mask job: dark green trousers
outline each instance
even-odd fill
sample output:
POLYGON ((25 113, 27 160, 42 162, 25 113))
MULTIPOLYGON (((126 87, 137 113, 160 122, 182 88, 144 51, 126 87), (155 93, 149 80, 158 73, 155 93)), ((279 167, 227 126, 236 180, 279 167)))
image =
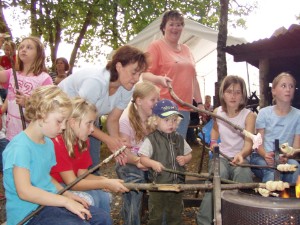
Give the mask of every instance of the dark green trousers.
POLYGON ((148 205, 149 209, 149 220, 148 225, 161 225, 163 220, 164 215, 165 213, 165 220, 167 225, 181 225, 183 224, 182 220, 183 204, 182 197, 183 199, 183 192, 150 192, 149 195, 148 205))

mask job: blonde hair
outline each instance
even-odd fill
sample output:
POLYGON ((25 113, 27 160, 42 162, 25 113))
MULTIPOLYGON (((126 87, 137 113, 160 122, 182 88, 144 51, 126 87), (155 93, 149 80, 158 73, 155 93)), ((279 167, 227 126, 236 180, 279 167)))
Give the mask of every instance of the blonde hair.
MULTIPOLYGON (((281 73, 274 78, 272 84, 272 90, 275 89, 281 80, 281 79, 286 77, 291 78, 294 84, 294 90, 296 86, 296 80, 290 73, 286 72, 283 72, 281 73)), ((273 95, 273 92, 272 95, 272 103, 273 105, 276 104, 276 96, 273 95)))
POLYGON ((242 94, 242 99, 237 110, 237 112, 241 111, 246 106, 248 98, 247 95, 246 85, 244 79, 238 76, 233 75, 229 75, 224 78, 221 84, 219 92, 219 97, 222 108, 226 113, 227 111, 227 105, 224 99, 224 94, 227 89, 228 88, 233 84, 239 84, 241 88, 242 94))
POLYGON ((18 50, 18 54, 16 60, 16 71, 23 71, 24 69, 24 64, 20 58, 19 55, 19 49, 22 44, 25 40, 30 40, 35 44, 36 50, 36 57, 28 72, 28 73, 32 72, 35 76, 37 76, 43 72, 48 72, 45 63, 45 52, 44 47, 42 43, 39 38, 32 36, 31 36, 23 39, 20 44, 18 50))
POLYGON ((16 50, 16 46, 14 42, 10 41, 5 41, 2 46, 2 50, 5 50, 5 48, 7 45, 10 49, 10 54, 12 55, 13 52, 14 54, 16 50))
POLYGON ((31 121, 35 121, 41 119, 45 119, 49 113, 61 110, 66 110, 71 112, 72 110, 72 103, 67 94, 62 91, 61 89, 54 85, 49 85, 45 86, 41 86, 37 88, 33 91, 31 95, 28 99, 25 104, 25 111, 24 115, 27 120, 31 121))
MULTIPOLYGON (((158 125, 158 120, 163 119, 156 115, 151 115, 153 116, 149 117, 148 122, 149 127, 152 132, 157 129, 158 125)), ((176 114, 172 115, 171 115, 165 118, 177 117, 176 125, 178 128, 179 123, 181 122, 182 118, 176 114)))
POLYGON ((143 99, 148 96, 152 93, 156 93, 158 94, 160 93, 160 89, 156 86, 150 82, 146 81, 145 81, 135 85, 135 86, 132 98, 132 102, 130 106, 129 107, 128 115, 129 119, 129 121, 135 133, 135 139, 136 143, 137 143, 143 140, 146 135, 152 131, 148 125, 148 122, 145 131, 141 125, 142 121, 136 108, 136 102, 137 98, 143 99))
POLYGON ((211 101, 211 96, 209 95, 205 95, 205 101, 211 101))
MULTIPOLYGON (((89 112, 93 112, 97 115, 97 109, 95 105, 91 103, 90 103, 84 99, 79 97, 75 97, 77 98, 72 99, 73 106, 73 110, 69 118, 69 119, 73 119, 79 122, 79 125, 83 119, 87 114, 89 112)), ((80 152, 84 152, 82 151, 87 150, 87 141, 85 141, 79 140, 74 131, 71 127, 69 121, 66 125, 66 129, 64 130, 63 135, 62 135, 70 157, 74 157, 74 145, 77 141, 79 153, 80 152)))

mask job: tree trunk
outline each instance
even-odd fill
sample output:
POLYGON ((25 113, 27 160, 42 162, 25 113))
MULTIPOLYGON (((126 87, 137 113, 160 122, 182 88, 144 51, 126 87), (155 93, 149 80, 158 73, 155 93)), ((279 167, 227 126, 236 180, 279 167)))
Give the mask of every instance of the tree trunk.
POLYGON ((217 46, 217 66, 218 84, 215 85, 215 106, 219 106, 220 105, 219 94, 218 95, 219 91, 220 84, 224 78, 227 74, 226 51, 225 53, 224 48, 226 47, 227 37, 227 33, 228 33, 227 29, 228 15, 228 10, 229 0, 220 0, 220 13, 219 28, 217 46))
POLYGON ((71 55, 69 65, 70 65, 69 74, 72 74, 72 71, 74 66, 77 53, 79 48, 80 48, 81 42, 86 32, 88 27, 91 23, 91 21, 93 17, 91 10, 89 10, 86 15, 86 18, 84 23, 82 27, 78 37, 76 41, 73 49, 71 55))
POLYGON ((0 0, 0 33, 9 33, 9 34, 11 37, 12 40, 12 34, 7 24, 3 11, 3 3, 4 5, 3 1, 0 0))
POLYGON ((271 105, 272 102, 266 97, 270 95, 269 90, 269 84, 270 64, 269 59, 260 59, 259 64, 259 79, 260 95, 260 99, 259 104, 260 108, 267 107, 265 106, 271 105))

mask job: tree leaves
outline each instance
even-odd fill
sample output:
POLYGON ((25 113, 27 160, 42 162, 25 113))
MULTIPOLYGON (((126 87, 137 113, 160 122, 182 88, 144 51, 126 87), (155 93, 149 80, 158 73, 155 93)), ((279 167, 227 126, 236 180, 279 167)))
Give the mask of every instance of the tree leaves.
MULTIPOLYGON (((178 9, 189 18, 193 19, 205 25, 216 29, 218 27, 219 15, 219 0, 189 0, 185 1, 177 0, 167 0, 165 1, 151 0, 64 0, 13 0, 16 5, 26 12, 31 22, 31 33, 43 38, 51 50, 51 61, 54 63, 61 40, 74 46, 72 54, 69 60, 72 68, 79 56, 83 57, 92 63, 100 54, 108 54, 103 51, 103 46, 108 46, 114 49, 125 44, 156 18, 167 10, 172 9, 178 9)), ((247 14, 252 8, 239 6, 235 10, 229 9, 229 15, 237 15, 240 17, 234 21, 236 26, 244 26, 245 24, 241 16, 247 14)), ((7 7, 13 1, 5 1, 7 7)), ((232 0, 232 5, 237 3, 232 0)))

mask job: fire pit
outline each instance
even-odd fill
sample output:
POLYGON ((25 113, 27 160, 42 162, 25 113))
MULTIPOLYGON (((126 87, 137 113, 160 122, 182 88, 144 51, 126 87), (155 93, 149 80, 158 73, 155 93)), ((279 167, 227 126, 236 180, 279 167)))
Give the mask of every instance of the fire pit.
POLYGON ((291 198, 263 197, 257 194, 253 193, 248 193, 237 190, 231 190, 229 191, 222 191, 221 195, 222 213, 222 225, 229 225, 235 224, 244 225, 284 225, 282 224, 291 225, 300 225, 300 199, 295 198, 291 198))

